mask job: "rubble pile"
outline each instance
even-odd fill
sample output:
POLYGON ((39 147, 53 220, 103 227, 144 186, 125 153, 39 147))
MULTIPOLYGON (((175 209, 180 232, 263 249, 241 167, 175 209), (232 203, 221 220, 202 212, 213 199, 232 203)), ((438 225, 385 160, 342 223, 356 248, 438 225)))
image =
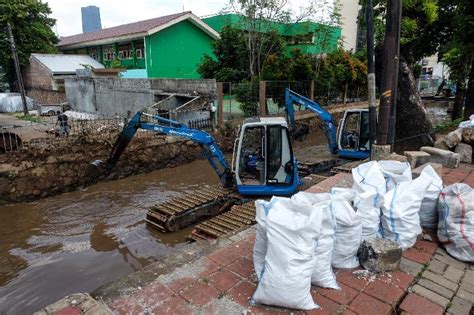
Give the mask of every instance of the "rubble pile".
POLYGON ((453 153, 459 154, 460 162, 465 163, 472 163, 473 159, 474 133, 474 114, 469 121, 462 122, 459 127, 459 128, 449 133, 445 136, 440 138, 434 143, 434 147, 440 149, 455 152, 453 153))

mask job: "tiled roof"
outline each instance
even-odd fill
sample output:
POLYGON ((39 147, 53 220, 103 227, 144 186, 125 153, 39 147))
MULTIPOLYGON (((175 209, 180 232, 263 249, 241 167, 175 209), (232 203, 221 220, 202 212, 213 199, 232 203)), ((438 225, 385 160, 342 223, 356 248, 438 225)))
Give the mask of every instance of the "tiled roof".
POLYGON ((167 23, 186 14, 190 14, 190 11, 188 11, 179 13, 146 20, 136 22, 117 26, 96 31, 64 37, 61 37, 58 46, 64 46, 86 42, 129 35, 143 33, 167 23))

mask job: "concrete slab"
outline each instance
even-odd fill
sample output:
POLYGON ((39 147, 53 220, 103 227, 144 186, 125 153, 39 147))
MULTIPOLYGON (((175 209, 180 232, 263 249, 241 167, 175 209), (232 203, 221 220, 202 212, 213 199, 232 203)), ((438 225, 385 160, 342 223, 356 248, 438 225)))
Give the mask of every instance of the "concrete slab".
POLYGON ((429 160, 430 162, 442 164, 444 166, 450 168, 456 168, 459 166, 460 160, 460 155, 457 153, 432 147, 428 147, 426 146, 421 148, 421 151, 431 154, 429 160))

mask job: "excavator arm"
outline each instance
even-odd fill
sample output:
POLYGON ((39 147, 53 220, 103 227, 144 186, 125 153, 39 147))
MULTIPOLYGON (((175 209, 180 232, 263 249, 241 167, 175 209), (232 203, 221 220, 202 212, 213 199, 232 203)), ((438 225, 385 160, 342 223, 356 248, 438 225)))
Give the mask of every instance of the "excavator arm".
MULTIPOLYGON (((161 117, 157 115, 152 115, 140 112, 137 112, 130 120, 119 135, 105 164, 105 168, 107 172, 111 171, 118 161, 120 157, 136 133, 138 129, 148 130, 148 131, 170 135, 183 137, 200 144, 203 149, 205 155, 211 165, 214 169, 225 187, 232 187, 235 183, 229 166, 222 152, 212 136, 203 131, 190 128, 178 122, 161 117), (143 120, 143 116, 149 116, 153 122, 143 120)), ((95 165, 102 164, 99 160, 92 163, 95 165)))
POLYGON ((337 137, 332 115, 328 112, 319 104, 287 88, 285 91, 285 104, 286 110, 288 117, 289 122, 292 128, 295 128, 295 123, 294 110, 293 105, 296 104, 301 106, 312 111, 318 115, 322 119, 323 123, 323 130, 328 142, 328 147, 331 154, 337 154, 338 152, 337 137))

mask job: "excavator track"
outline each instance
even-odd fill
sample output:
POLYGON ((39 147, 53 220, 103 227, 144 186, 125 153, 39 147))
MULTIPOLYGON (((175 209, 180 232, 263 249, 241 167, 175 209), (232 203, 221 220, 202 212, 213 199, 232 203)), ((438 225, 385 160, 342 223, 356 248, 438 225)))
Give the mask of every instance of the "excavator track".
MULTIPOLYGON (((188 238, 188 240, 194 241, 215 239, 240 230, 256 223, 256 212, 254 199, 241 204, 232 206, 228 212, 224 212, 216 217, 207 220, 195 226, 188 238)), ((305 190, 327 178, 328 177, 312 174, 303 178, 303 183, 298 190, 302 191, 305 190)))
POLYGON ((163 232, 174 232, 196 222, 200 221, 204 218, 216 215, 225 210, 227 204, 234 199, 231 195, 233 191, 216 185, 214 186, 207 186, 196 191, 179 196, 158 204, 150 208, 146 217, 146 222, 155 228, 163 232))

